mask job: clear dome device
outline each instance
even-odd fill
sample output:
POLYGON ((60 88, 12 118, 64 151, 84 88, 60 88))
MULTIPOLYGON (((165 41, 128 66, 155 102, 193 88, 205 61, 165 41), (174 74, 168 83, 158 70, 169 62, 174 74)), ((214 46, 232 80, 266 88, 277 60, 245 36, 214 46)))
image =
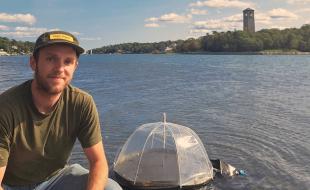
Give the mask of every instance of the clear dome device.
POLYGON ((187 187, 204 185, 213 178, 213 168, 202 142, 194 131, 187 127, 172 123, 166 122, 164 118, 164 122, 151 123, 145 124, 137 128, 129 138, 128 138, 115 160, 113 169, 117 181, 125 187, 137 189, 166 189, 187 187))

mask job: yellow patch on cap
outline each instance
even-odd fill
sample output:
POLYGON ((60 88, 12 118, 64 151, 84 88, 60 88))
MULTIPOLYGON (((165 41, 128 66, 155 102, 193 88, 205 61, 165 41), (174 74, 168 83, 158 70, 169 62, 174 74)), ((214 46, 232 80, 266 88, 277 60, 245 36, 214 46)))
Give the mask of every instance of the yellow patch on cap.
POLYGON ((65 34, 50 34, 50 39, 53 40, 65 40, 73 43, 74 41, 73 37, 65 34))

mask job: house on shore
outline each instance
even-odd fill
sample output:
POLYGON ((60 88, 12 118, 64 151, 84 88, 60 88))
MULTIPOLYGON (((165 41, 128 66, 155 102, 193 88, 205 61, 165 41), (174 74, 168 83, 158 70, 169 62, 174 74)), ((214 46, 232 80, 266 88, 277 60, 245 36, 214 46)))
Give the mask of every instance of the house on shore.
POLYGON ((0 56, 8 56, 11 55, 2 49, 0 49, 0 56))

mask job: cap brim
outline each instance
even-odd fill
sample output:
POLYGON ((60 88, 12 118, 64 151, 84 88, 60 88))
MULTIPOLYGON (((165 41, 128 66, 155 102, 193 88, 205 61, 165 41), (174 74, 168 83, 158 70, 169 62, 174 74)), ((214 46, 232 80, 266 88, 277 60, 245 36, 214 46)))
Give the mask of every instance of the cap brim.
POLYGON ((79 55, 85 52, 85 50, 81 47, 75 44, 69 43, 70 42, 58 41, 51 41, 53 42, 48 42, 37 47, 36 48, 34 51, 35 52, 41 48, 49 46, 55 44, 63 44, 68 45, 74 48, 77 53, 77 55, 79 55))

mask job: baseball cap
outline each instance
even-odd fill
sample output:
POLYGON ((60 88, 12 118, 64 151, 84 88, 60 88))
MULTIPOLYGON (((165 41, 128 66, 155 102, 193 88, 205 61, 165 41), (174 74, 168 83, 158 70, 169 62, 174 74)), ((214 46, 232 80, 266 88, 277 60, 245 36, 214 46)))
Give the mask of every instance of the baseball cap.
POLYGON ((46 32, 40 35, 36 41, 33 52, 34 53, 40 49, 40 48, 48 46, 54 44, 66 44, 72 46, 76 51, 78 56, 84 52, 84 49, 80 46, 78 41, 76 37, 72 34, 68 32, 62 31, 48 31, 50 32, 46 32))

